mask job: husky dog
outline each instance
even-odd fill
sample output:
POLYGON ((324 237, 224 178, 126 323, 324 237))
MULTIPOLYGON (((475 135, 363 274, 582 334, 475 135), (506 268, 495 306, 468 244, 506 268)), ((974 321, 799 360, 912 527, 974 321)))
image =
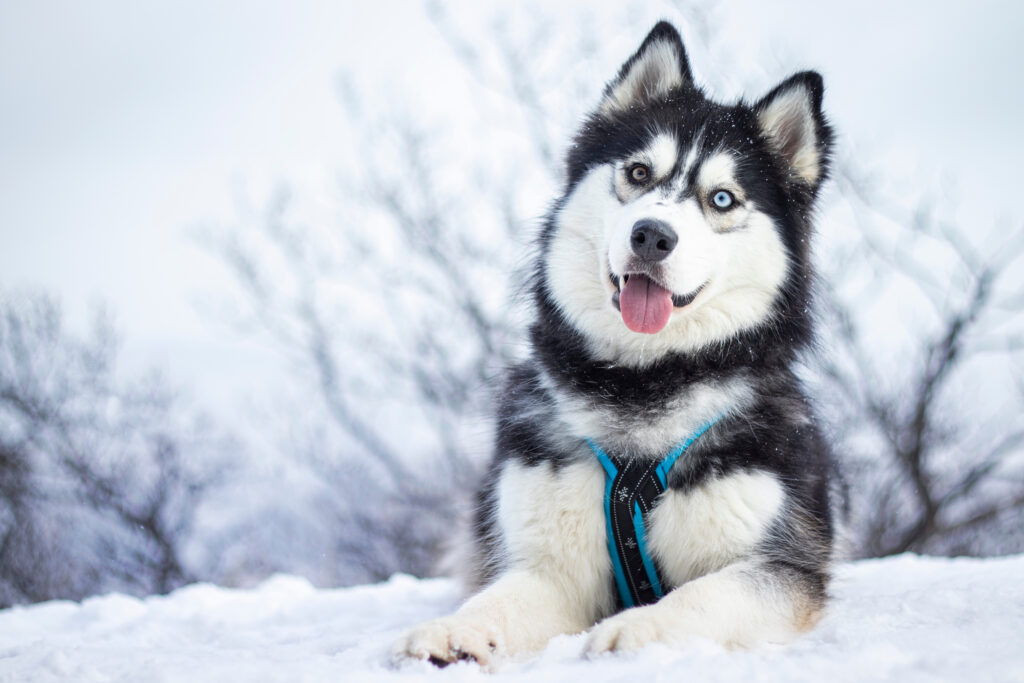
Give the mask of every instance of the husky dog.
POLYGON ((670 23, 658 23, 609 85, 569 149, 565 190, 539 233, 532 294, 535 310, 529 360, 511 369, 500 407, 495 459, 478 495, 472 547, 474 595, 456 613, 416 627, 396 644, 396 655, 445 663, 468 658, 488 667, 501 658, 543 649, 552 636, 590 631, 586 654, 636 650, 652 642, 678 644, 697 636, 740 647, 789 640, 816 625, 825 604, 835 533, 832 458, 793 367, 812 340, 810 239, 813 203, 828 172, 832 133, 821 111, 823 84, 817 72, 797 72, 756 102, 725 105, 710 101, 693 81, 682 39, 670 23))

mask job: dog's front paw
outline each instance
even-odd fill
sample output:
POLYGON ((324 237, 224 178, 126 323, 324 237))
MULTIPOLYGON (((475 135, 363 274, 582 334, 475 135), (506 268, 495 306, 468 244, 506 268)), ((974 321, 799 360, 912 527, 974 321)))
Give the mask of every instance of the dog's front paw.
POLYGON ((638 650, 651 643, 669 641, 669 633, 662 627, 660 615, 649 606, 630 609, 604 620, 593 629, 589 637, 584 650, 585 656, 590 657, 612 652, 632 652, 638 650))
POLYGON ((442 667, 457 661, 474 661, 485 668, 490 668, 502 648, 497 628, 491 623, 476 619, 455 615, 430 621, 411 630, 394 645, 393 654, 396 660, 413 658, 428 661, 442 667))

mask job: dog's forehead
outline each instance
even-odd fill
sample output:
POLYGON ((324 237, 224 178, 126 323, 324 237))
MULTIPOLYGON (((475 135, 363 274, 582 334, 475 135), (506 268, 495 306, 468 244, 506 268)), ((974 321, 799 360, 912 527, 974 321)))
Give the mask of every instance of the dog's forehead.
POLYGON ((706 126, 688 133, 677 130, 653 130, 642 148, 626 156, 621 163, 628 164, 638 161, 649 165, 665 191, 678 191, 694 185, 708 186, 725 182, 736 182, 736 156, 730 148, 719 136, 708 136, 706 126))
POLYGON ((750 122, 749 109, 742 102, 729 105, 718 103, 705 98, 698 93, 687 97, 681 96, 672 98, 656 106, 635 110, 632 114, 644 120, 644 127, 650 131, 671 131, 682 144, 690 144, 700 131, 704 137, 711 136, 717 138, 725 137, 729 132, 747 128, 746 124, 750 122))
POLYGON ((704 99, 699 100, 687 98, 648 110, 645 115, 647 119, 638 126, 636 122, 629 122, 627 126, 635 129, 638 127, 646 132, 637 142, 653 155, 654 150, 670 152, 684 159, 688 154, 696 153, 698 161, 724 149, 743 149, 751 145, 758 134, 754 122, 753 113, 742 104, 727 106, 704 99))
MULTIPOLYGON (((609 116, 601 114, 591 117, 582 129, 568 155, 569 180, 573 185, 591 168, 609 163, 623 168, 637 162, 651 165, 660 184, 684 174, 688 174, 716 153, 723 151, 733 154, 738 160, 750 155, 762 154, 763 146, 753 110, 743 103, 725 105, 708 100, 697 90, 675 94, 669 99, 609 116)), ((747 168, 748 164, 744 162, 737 167, 747 168)), ((695 179, 690 175, 688 185, 695 179)))

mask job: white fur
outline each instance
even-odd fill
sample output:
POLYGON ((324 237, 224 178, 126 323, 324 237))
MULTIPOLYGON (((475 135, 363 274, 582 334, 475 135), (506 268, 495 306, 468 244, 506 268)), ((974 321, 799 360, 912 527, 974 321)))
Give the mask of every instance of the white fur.
POLYGON ((820 156, 817 146, 816 130, 808 91, 802 85, 795 85, 774 98, 759 115, 759 123, 769 138, 786 157, 795 173, 812 185, 818 182, 820 174, 820 156))
POLYGON ((695 578, 721 569, 749 553, 762 538, 782 507, 785 495, 777 478, 765 472, 750 471, 711 480, 685 493, 671 489, 662 494, 651 514, 649 541, 650 550, 661 562, 665 576, 671 584, 680 585, 695 578))
MULTIPOLYGON (((558 225, 545 264, 548 286, 555 301, 572 324, 582 331, 596 333, 595 339, 601 339, 610 332, 607 307, 614 313, 610 300, 614 288, 608 279, 607 248, 604 237, 605 213, 612 202, 618 205, 618 200, 611 196, 614 168, 610 165, 605 165, 590 172, 578 183, 572 195, 557 217, 558 225)), ((620 318, 619 324, 626 329, 620 318)))
POLYGON ((471 598, 454 614, 424 623, 408 632, 394 646, 393 655, 398 658, 433 659, 445 662, 471 658, 489 669, 503 656, 540 650, 557 634, 581 632, 591 625, 573 612, 558 584, 543 576, 524 571, 510 571, 489 587, 471 598))
POLYGON ((674 136, 666 132, 660 132, 653 139, 648 148, 646 157, 653 168, 656 177, 665 176, 673 167, 677 159, 678 151, 678 145, 674 136))
POLYGON ((581 632, 612 610, 614 598, 610 590, 611 562, 607 551, 603 505, 604 473, 596 459, 589 457, 555 470, 548 465, 527 467, 514 462, 507 463, 499 476, 497 521, 504 544, 506 571, 496 582, 466 602, 456 614, 429 622, 411 631, 395 645, 396 656, 452 661, 465 654, 490 667, 498 656, 541 650, 554 635, 581 632))
POLYGON ((606 115, 616 111, 626 110, 635 104, 646 100, 650 100, 666 94, 683 83, 682 66, 678 53, 672 45, 664 40, 651 44, 620 81, 616 83, 605 97, 599 107, 600 112, 606 115))
POLYGON ((497 521, 503 538, 509 567, 547 577, 558 585, 567 602, 573 606, 568 609, 589 625, 601 613, 611 609, 613 599, 606 581, 611 568, 606 546, 603 502, 605 475, 598 461, 588 452, 581 452, 581 460, 555 470, 548 464, 530 467, 511 462, 504 466, 499 484, 497 521))
POLYGON ((723 187, 739 190, 733 176, 734 161, 724 152, 704 162, 699 172, 698 198, 669 202, 663 193, 649 192, 634 200, 621 202, 613 190, 619 170, 610 164, 591 170, 579 183, 556 218, 557 225, 545 266, 551 295, 564 314, 587 338, 593 354, 604 360, 642 367, 673 351, 692 352, 721 341, 765 321, 789 267, 784 245, 770 218, 749 201, 724 215, 704 204, 707 194, 723 187), (609 270, 619 275, 627 273, 632 256, 630 237, 633 225, 642 218, 654 218, 667 222, 679 235, 679 245, 662 264, 664 285, 676 294, 685 295, 705 284, 704 289, 689 306, 674 310, 666 327, 654 335, 630 332, 610 300, 615 289, 608 277, 609 270))
POLYGON ((741 411, 751 403, 754 397, 750 384, 743 376, 716 383, 695 383, 666 403, 664 411, 657 414, 637 414, 632 421, 602 403, 592 404, 579 395, 564 392, 544 373, 543 378, 544 386, 555 399, 568 438, 578 440, 591 438, 606 448, 662 456, 705 424, 718 417, 741 411))
POLYGON ((762 643, 787 643, 814 624, 817 613, 808 609, 799 596, 788 592, 773 582, 770 575, 752 562, 741 562, 704 576, 678 587, 655 604, 627 610, 607 619, 593 629, 585 649, 590 656, 613 651, 635 651, 650 643, 681 644, 694 637, 710 638, 726 646, 750 647, 762 643))

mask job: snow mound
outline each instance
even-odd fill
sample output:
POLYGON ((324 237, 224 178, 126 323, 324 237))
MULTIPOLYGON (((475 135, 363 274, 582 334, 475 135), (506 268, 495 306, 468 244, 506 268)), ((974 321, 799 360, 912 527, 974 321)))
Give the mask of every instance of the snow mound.
POLYGON ((418 661, 394 668, 386 660, 391 643, 409 626, 454 610, 460 598, 454 581, 396 576, 383 584, 320 591, 303 579, 278 575, 252 590, 226 589, 204 584, 188 586, 170 595, 141 599, 112 594, 76 603, 59 601, 0 611, 0 681, 150 681, 413 681, 623 681, 636 680, 751 681, 1024 681, 1024 556, 995 559, 939 559, 907 555, 840 566, 833 589, 835 599, 825 620, 816 630, 793 645, 733 653, 704 642, 680 650, 653 645, 634 657, 608 656, 589 661, 579 659, 585 635, 556 637, 536 658, 507 664, 492 676, 467 663, 439 670, 418 661))

